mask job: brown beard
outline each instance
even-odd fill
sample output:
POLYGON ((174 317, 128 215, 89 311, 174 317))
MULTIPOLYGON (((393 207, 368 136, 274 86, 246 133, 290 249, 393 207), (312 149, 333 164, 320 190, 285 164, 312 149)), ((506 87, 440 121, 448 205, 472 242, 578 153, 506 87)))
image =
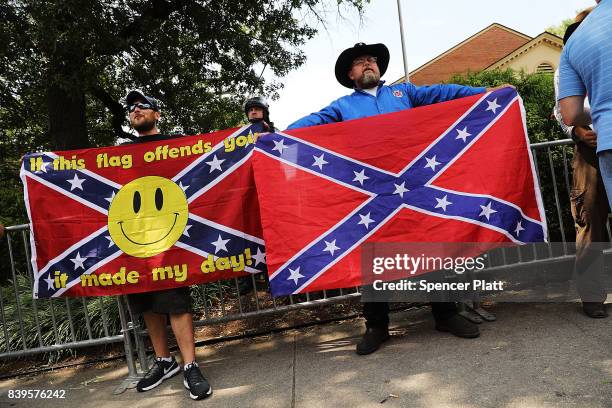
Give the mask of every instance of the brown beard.
POLYGON ((360 78, 355 81, 358 88, 361 89, 368 89, 376 87, 379 84, 380 78, 374 71, 365 71, 360 78))
POLYGON ((132 126, 136 131, 141 132, 147 132, 153 129, 156 125, 156 121, 154 120, 145 120, 135 125, 133 124, 132 126))

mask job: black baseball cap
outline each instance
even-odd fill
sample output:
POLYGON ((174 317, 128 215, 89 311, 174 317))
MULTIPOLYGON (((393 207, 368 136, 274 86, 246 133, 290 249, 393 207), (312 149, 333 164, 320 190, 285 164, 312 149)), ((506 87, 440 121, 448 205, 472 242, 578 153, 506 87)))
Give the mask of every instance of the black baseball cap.
POLYGON ((155 111, 159 111, 159 105, 158 101, 154 98, 150 96, 145 95, 142 91, 138 90, 131 90, 127 95, 125 99, 128 106, 133 104, 134 100, 140 99, 150 104, 155 111))

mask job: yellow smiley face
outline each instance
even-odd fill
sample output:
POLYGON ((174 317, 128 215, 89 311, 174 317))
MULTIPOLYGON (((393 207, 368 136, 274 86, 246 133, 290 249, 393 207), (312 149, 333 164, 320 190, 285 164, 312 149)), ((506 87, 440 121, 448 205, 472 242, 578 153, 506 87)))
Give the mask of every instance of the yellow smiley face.
POLYGON ((182 189, 174 182, 166 178, 155 176, 147 176, 132 181, 122 187, 112 201, 108 213, 108 228, 113 242, 124 252, 135 257, 144 258, 156 255, 168 249, 179 239, 185 228, 188 216, 188 205, 186 197, 182 189))

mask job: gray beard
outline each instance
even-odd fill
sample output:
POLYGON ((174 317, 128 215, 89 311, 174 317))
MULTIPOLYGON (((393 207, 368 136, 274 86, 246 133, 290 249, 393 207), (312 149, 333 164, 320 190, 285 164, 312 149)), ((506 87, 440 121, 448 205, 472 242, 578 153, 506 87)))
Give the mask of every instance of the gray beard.
POLYGON ((367 71, 369 72, 365 72, 363 76, 357 81, 356 82, 357 87, 360 89, 369 89, 378 86, 380 78, 372 71, 367 71))

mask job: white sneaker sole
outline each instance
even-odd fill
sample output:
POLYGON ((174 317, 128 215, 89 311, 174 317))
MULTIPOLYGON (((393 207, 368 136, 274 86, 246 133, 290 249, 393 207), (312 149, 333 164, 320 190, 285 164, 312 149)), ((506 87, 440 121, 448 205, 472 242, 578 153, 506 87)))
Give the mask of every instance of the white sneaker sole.
POLYGON ((164 380, 170 378, 178 373, 181 369, 181 368, 177 363, 177 366, 172 370, 165 374, 160 380, 153 384, 147 387, 143 387, 141 391, 142 392, 150 390, 156 387, 161 384, 164 380))
POLYGON ((212 393, 212 386, 209 386, 209 390, 208 391, 204 396, 200 397, 197 396, 191 393, 189 385, 188 384, 185 378, 183 382, 185 388, 190 391, 190 393, 189 394, 191 399, 196 400, 205 398, 211 395, 212 393))

